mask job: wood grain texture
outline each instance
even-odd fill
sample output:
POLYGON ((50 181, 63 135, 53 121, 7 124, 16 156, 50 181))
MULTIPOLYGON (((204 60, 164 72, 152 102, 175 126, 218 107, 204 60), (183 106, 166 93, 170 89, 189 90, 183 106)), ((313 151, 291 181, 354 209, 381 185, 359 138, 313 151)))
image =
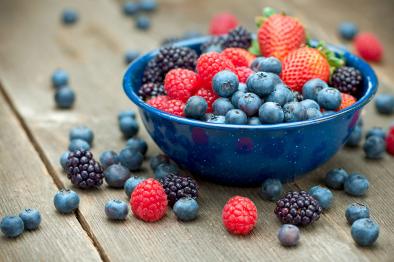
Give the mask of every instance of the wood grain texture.
MULTIPOLYGON (((186 30, 192 29, 206 31, 208 18, 213 14, 224 9, 234 12, 240 19, 241 23, 254 28, 253 16, 258 13, 261 7, 268 4, 300 16, 302 21, 319 37, 335 42, 338 40, 331 37, 333 22, 326 29, 324 17, 316 14, 322 1, 300 1, 290 2, 268 1, 210 1, 192 1, 170 0, 160 1, 161 7, 152 18, 152 29, 147 33, 135 31, 132 20, 121 15, 120 1, 70 1, 65 4, 48 0, 37 1, 33 4, 28 1, 18 0, 3 2, 0 11, 0 74, 6 91, 37 141, 46 160, 62 185, 71 186, 58 163, 59 156, 68 147, 68 129, 78 124, 85 124, 95 131, 95 139, 93 151, 96 155, 107 149, 121 150, 125 143, 118 129, 116 115, 119 110, 126 108, 135 108, 127 99, 121 88, 121 80, 124 67, 122 53, 129 48, 146 51, 157 46, 161 39, 169 35, 179 35, 186 30), (77 101, 73 111, 55 110, 49 79, 51 72, 61 66, 71 74, 71 86, 77 91, 77 101), (59 22, 59 14, 64 6, 77 7, 81 20, 73 27, 62 27, 59 22)), ((361 151, 343 150, 337 157, 290 188, 306 188, 317 183, 328 169, 342 165, 353 171, 365 172, 371 180, 372 186, 367 198, 361 200, 370 204, 373 217, 380 223, 382 232, 377 245, 371 249, 363 249, 356 246, 351 238, 349 226, 345 224, 344 211, 346 204, 360 199, 351 198, 340 192, 335 192, 335 205, 313 226, 302 230, 301 245, 294 249, 284 249, 277 243, 276 234, 279 223, 272 213, 275 204, 259 200, 256 189, 244 189, 219 186, 201 181, 201 212, 198 220, 190 223, 176 222, 174 215, 169 211, 167 217, 155 224, 146 224, 132 217, 122 223, 114 223, 107 220, 103 211, 105 202, 112 198, 127 199, 123 191, 110 189, 105 186, 95 191, 79 191, 81 198, 80 213, 90 232, 100 244, 106 257, 113 261, 140 260, 242 261, 249 260, 277 260, 366 261, 370 260, 389 261, 392 255, 390 248, 393 244, 392 231, 394 227, 390 208, 393 204, 390 189, 393 185, 393 160, 389 158, 376 162, 364 162, 361 151), (234 194, 247 196, 254 200, 258 208, 260 217, 258 225, 251 235, 246 237, 231 236, 224 229, 220 221, 221 210, 225 202, 234 194)), ((370 107, 365 111, 366 125, 385 124, 387 120, 377 117, 370 107)), ((150 146, 148 155, 153 155, 159 151, 143 129, 139 135, 147 140, 150 146)), ((144 170, 137 174, 152 176, 145 162, 144 170)), ((328 8, 334 9, 334 5, 327 4, 328 8)))

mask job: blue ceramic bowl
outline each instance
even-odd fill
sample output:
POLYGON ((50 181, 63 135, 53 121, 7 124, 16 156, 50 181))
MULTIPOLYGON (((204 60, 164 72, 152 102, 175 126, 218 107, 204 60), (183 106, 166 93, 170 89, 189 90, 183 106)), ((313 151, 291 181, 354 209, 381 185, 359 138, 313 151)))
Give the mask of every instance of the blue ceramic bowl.
MULTIPOLYGON (((377 90, 378 81, 374 72, 366 62, 345 50, 330 45, 332 50, 338 53, 343 53, 348 65, 357 68, 362 72, 364 83, 362 95, 355 104, 335 114, 317 119, 299 122, 257 126, 239 125, 214 124, 183 118, 168 114, 152 107, 140 100, 137 93, 140 87, 143 71, 146 64, 157 54, 157 50, 148 53, 138 59, 129 66, 124 76, 123 86, 127 95, 138 107, 144 124, 151 137, 162 150, 180 165, 202 178, 221 184, 240 186, 258 185, 268 178, 277 178, 284 182, 292 181, 298 177, 320 166, 330 159, 343 145, 351 133, 359 117, 360 111, 373 97, 377 90)), ((199 52, 199 46, 208 38, 200 38, 181 42, 177 46, 187 46, 199 52)))

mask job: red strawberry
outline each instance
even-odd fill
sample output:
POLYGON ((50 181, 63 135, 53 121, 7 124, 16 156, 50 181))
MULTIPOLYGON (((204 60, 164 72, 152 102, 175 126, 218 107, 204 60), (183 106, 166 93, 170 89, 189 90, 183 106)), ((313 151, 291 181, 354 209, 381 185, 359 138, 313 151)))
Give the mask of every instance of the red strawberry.
POLYGON ((254 73, 254 71, 248 67, 244 66, 241 66, 236 68, 236 74, 238 78, 240 83, 246 83, 247 80, 250 75, 254 73))
POLYGON ((165 77, 164 84, 164 88, 168 96, 173 99, 178 99, 184 102, 186 102, 189 97, 193 94, 197 87, 197 74, 191 70, 185 69, 173 69, 167 73, 165 77))
POLYGON ((215 52, 206 53, 201 55, 198 60, 196 68, 200 79, 199 81, 203 86, 207 86, 211 87, 211 81, 215 74, 226 69, 231 71, 235 73, 235 67, 231 61, 221 54, 215 52))
POLYGON ((238 25, 238 21, 236 17, 232 14, 227 12, 222 12, 224 13, 220 13, 216 14, 212 19, 211 18, 209 31, 211 35, 220 35, 228 33, 229 31, 233 29, 238 25))
POLYGON ((204 98, 208 104, 207 113, 211 113, 212 111, 212 105, 214 101, 218 98, 219 98, 217 94, 211 89, 200 88, 195 94, 196 96, 200 96, 204 98))
POLYGON ((303 25, 299 21, 292 17, 281 14, 274 14, 267 19, 259 28, 257 37, 258 39, 260 50, 263 56, 269 57, 270 56, 274 56, 281 60, 290 52, 304 45, 306 40, 305 31, 303 25))
POLYGON ((366 33, 359 33, 355 38, 355 47, 356 49, 358 54, 363 58, 368 61, 378 62, 381 61, 383 54, 383 47, 381 43, 377 37, 372 33, 364 32, 366 33))
POLYGON ((252 62, 255 58, 255 56, 247 51, 247 50, 240 48, 227 48, 222 51, 222 55, 223 55, 228 59, 237 67, 241 66, 245 66, 248 67, 252 62))
POLYGON ((339 111, 344 109, 356 103, 357 99, 353 96, 345 93, 341 93, 342 101, 340 107, 335 111, 339 111))
POLYGON ((305 83, 309 80, 315 78, 319 78, 324 81, 328 82, 330 75, 330 66, 326 58, 316 49, 308 47, 304 47, 295 50, 289 53, 284 59, 282 63, 282 69, 281 78, 291 89, 295 91, 302 92, 302 88, 305 83))

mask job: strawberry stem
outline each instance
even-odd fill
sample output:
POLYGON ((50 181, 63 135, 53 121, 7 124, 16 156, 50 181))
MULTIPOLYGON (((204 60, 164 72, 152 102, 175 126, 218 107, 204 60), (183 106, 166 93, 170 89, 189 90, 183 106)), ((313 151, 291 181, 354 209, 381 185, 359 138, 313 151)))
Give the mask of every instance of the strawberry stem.
MULTIPOLYGON (((330 66, 330 70, 331 74, 338 68, 344 66, 345 62, 344 56, 341 54, 335 54, 334 52, 327 48, 327 47, 324 41, 319 41, 318 45, 315 47, 321 54, 325 56, 330 66)), ((310 43, 308 40, 308 45, 310 45, 310 43)))

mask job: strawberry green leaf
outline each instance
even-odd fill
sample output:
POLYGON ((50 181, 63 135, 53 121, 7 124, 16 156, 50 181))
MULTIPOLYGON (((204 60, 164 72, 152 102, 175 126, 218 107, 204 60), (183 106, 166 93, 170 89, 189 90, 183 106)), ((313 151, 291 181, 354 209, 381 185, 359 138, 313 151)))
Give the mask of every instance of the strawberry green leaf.
POLYGON ((273 15, 278 13, 279 12, 275 9, 270 7, 265 7, 264 9, 263 7, 262 15, 263 13, 263 17, 267 18, 273 15))
POLYGON ((260 56, 261 55, 258 42, 255 38, 252 42, 252 44, 248 51, 254 55, 256 56, 260 56))

